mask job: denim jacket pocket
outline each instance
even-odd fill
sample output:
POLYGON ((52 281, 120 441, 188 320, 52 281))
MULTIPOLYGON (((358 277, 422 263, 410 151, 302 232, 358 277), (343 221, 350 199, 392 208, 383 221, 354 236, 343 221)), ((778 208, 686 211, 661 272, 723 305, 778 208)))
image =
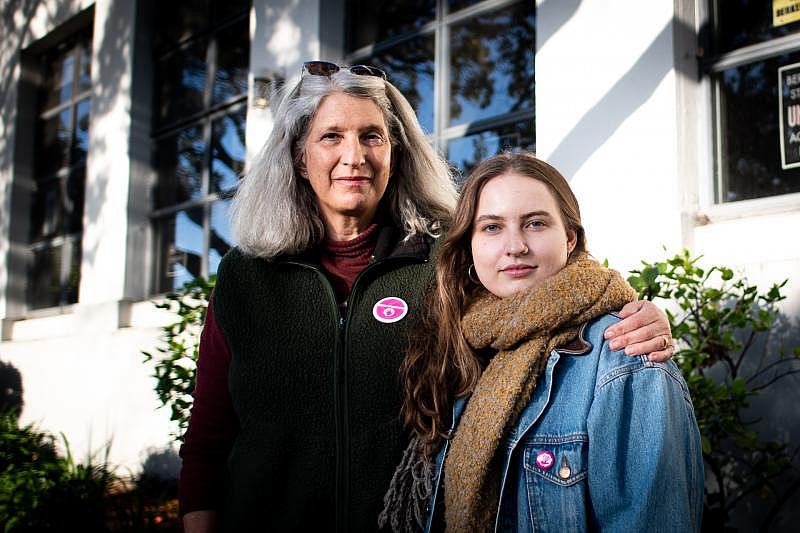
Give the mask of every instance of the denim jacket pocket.
MULTIPOLYGON (((536 436, 524 443, 524 451, 522 459, 524 466, 524 479, 519 480, 524 483, 518 494, 527 496, 527 520, 531 521, 531 531, 574 531, 585 530, 588 525, 586 503, 588 499, 588 435, 583 432, 561 436, 536 436)), ((527 526, 519 529, 528 530, 527 526)))

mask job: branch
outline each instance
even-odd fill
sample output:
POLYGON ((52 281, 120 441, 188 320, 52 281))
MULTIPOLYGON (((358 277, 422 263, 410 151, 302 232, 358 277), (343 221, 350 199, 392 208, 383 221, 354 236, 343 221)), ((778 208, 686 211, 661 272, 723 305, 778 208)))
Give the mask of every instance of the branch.
POLYGON ((775 361, 760 369, 752 375, 746 380, 746 383, 749 384, 757 379, 762 375, 771 369, 778 366, 786 363, 790 363, 798 359, 783 358, 775 361))
POLYGON ((735 365, 736 374, 738 374, 738 370, 748 350, 751 346, 755 336, 756 330, 751 330, 749 337, 743 348, 741 349, 739 358, 735 365))
POLYGON ((798 478, 781 496, 777 498, 775 502, 766 514, 766 518, 759 529, 759 533, 765 533, 769 531, 772 522, 775 518, 782 506, 789 501, 789 497, 800 488, 800 478, 798 478))
POLYGON ((756 387, 754 387, 750 390, 754 392, 759 392, 763 389, 766 388, 772 384, 785 377, 794 374, 800 373, 800 369, 793 369, 780 375, 774 377, 763 385, 756 387))

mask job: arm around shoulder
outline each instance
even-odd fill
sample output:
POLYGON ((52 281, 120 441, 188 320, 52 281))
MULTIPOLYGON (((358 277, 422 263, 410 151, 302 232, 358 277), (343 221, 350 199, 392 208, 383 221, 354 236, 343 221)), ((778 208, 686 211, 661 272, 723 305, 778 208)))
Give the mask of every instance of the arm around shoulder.
MULTIPOLYGON (((589 491, 594 520, 601 529, 613 531, 699 531, 701 526, 703 491, 703 463, 699 431, 684 380, 673 363, 644 362, 638 359, 616 368, 598 380, 588 420, 589 444, 589 491)), ((609 352, 604 342, 602 357, 620 357, 609 352)))

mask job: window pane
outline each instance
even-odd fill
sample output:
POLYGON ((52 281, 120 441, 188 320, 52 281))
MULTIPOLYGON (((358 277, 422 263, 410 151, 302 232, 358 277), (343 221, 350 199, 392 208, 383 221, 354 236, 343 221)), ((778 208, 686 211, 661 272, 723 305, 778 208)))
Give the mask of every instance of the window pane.
POLYGON ((424 130, 429 134, 434 131, 434 35, 427 35, 413 38, 380 53, 363 62, 382 68, 387 74, 387 78, 408 100, 417 113, 418 118, 424 130))
POLYGON ((75 59, 72 51, 70 50, 52 58, 47 66, 45 70, 46 79, 44 89, 44 104, 43 109, 49 109, 59 105, 70 100, 72 96, 73 82, 73 78, 75 66, 75 59))
POLYGON ((504 150, 511 149, 517 149, 535 151, 535 143, 534 130, 532 121, 520 121, 518 122, 487 130, 450 141, 447 148, 447 157, 462 173, 462 181, 476 164, 487 157, 497 154, 504 150))
POLYGON ((197 207, 178 212, 174 215, 160 221, 161 252, 165 269, 162 275, 162 281, 159 291, 166 291, 175 290, 202 273, 203 247, 203 207, 197 207))
POLYGON ((519 110, 534 108, 534 38, 535 20, 533 3, 526 2, 502 10, 478 16, 458 25, 454 25, 451 32, 450 125, 460 124, 519 110))
POLYGON ((154 44, 157 49, 164 49, 175 45, 185 39, 206 29, 209 24, 209 0, 195 0, 191 2, 177 1, 160 2, 154 12, 155 39, 154 44))
POLYGON ((447 0, 448 10, 449 13, 453 13, 457 11, 465 8, 479 3, 483 0, 447 0))
POLYGON ((761 0, 745 0, 727 1, 717 0, 715 4, 718 24, 716 35, 715 52, 720 53, 728 52, 737 48, 766 41, 770 39, 796 32, 800 27, 800 22, 795 22, 773 26, 773 19, 772 2, 761 0))
MULTIPOLYGON (((213 5, 213 16, 212 20, 216 22, 223 21, 226 19, 247 13, 249 10, 250 0, 214 0, 213 5)), ((247 29, 244 34, 248 34, 247 29)))
POLYGON ((416 29, 435 19, 436 0, 421 0, 398 2, 384 2, 372 0, 353 0, 348 3, 348 18, 350 25, 348 35, 352 36, 348 50, 354 50, 416 29))
POLYGON ((78 302, 78 296, 80 280, 81 246, 81 239, 67 241, 68 250, 67 250, 70 263, 65 285, 63 289, 63 299, 62 304, 70 304, 78 302))
POLYGON ((223 200, 211 204, 211 210, 209 248, 209 274, 216 273, 221 259, 230 248, 233 243, 231 235, 229 219, 230 200, 223 200))
POLYGON ((218 38, 217 52, 218 62, 214 81, 213 96, 213 103, 219 103, 247 92, 248 86, 249 42, 248 20, 244 19, 219 33, 218 38))
POLYGON ((64 215, 66 226, 65 230, 67 234, 74 234, 82 231, 82 219, 84 208, 85 178, 85 168, 81 167, 73 172, 67 179, 67 185, 66 194, 64 202, 64 215))
POLYGON ((73 151, 71 164, 73 165, 85 161, 88 150, 89 140, 89 133, 91 102, 88 98, 79 102, 76 107, 76 121, 74 134, 73 151))
POLYGON ((80 64, 78 78, 78 91, 83 92, 89 90, 91 87, 91 47, 85 43, 79 46, 80 64))
POLYGON ((243 171, 246 156, 245 139, 245 119, 244 108, 232 114, 225 116, 214 121, 212 131, 212 147, 211 192, 231 193, 237 186, 239 179, 243 171))
POLYGON ((186 118, 203 110, 204 106, 204 93, 206 74, 206 43, 203 41, 177 51, 160 60, 158 68, 160 81, 159 94, 159 107, 158 114, 161 125, 186 118))
POLYGON ((159 180, 159 191, 157 201, 157 207, 164 207, 181 203, 188 200, 202 198, 203 193, 202 182, 202 176, 206 147, 201 126, 197 125, 182 130, 176 135, 171 136, 159 142, 157 148, 157 164, 159 180))
POLYGON ((720 100, 720 129, 722 188, 719 201, 726 202, 763 197, 800 191, 800 168, 781 170, 779 110, 777 80, 779 67, 800 61, 800 53, 780 56, 723 71, 718 77, 720 100))
POLYGON ((67 108, 51 118, 40 121, 39 142, 40 151, 37 155, 36 159, 37 177, 49 176, 68 164, 69 154, 69 143, 71 132, 71 110, 67 108))
POLYGON ((54 246, 33 251, 33 258, 28 276, 28 290, 30 306, 34 309, 53 307, 59 305, 61 297, 61 284, 60 279, 62 246, 54 246))
POLYGON ((37 242, 45 238, 54 236, 62 233, 62 208, 61 179, 52 179, 37 183, 36 190, 33 195, 31 206, 31 242, 37 242))

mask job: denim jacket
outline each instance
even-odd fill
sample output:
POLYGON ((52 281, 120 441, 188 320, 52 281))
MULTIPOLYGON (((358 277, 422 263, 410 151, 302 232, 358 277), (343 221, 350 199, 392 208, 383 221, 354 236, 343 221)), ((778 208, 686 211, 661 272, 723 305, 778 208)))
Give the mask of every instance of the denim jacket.
MULTIPOLYGON (((620 319, 607 314, 584 325, 575 344, 553 351, 530 400, 500 445, 500 498, 495 531, 542 532, 587 531, 700 531, 703 493, 703 465, 700 436, 687 386, 674 362, 650 363, 645 356, 626 356, 623 351, 612 351, 602 337, 605 329, 620 319)), ((436 514, 443 512, 442 467, 448 446, 446 442, 436 458, 436 481, 424 531, 430 531, 436 514)), ((468 399, 459 399, 454 407, 453 426, 457 425, 468 399)))

